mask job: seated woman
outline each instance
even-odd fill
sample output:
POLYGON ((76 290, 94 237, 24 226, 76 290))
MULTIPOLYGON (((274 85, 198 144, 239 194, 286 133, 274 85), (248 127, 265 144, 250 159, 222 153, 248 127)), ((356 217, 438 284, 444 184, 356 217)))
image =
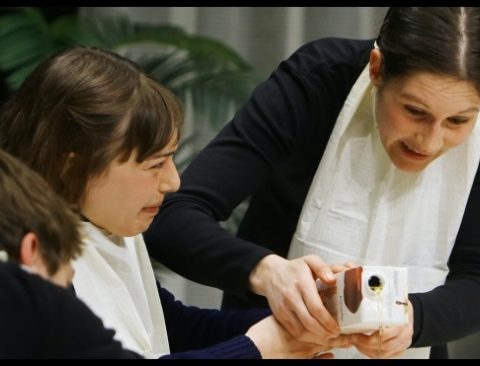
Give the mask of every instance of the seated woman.
MULTIPOLYGON (((206 358, 311 357, 331 347, 344 347, 349 345, 347 337, 339 335, 338 329, 327 332, 314 343, 301 342, 293 338, 270 314, 270 309, 234 310, 230 311, 206 310, 184 306, 156 282, 141 233, 146 230, 159 210, 165 195, 178 189, 180 182, 172 157, 178 145, 182 120, 181 108, 175 96, 131 62, 115 54, 98 49, 77 47, 57 54, 40 64, 25 81, 16 94, 4 107, 0 120, 0 147, 20 158, 40 174, 69 202, 76 205, 83 216, 84 253, 74 264, 76 272, 73 282, 76 293, 103 321, 106 327, 113 328, 124 346, 150 359, 171 353, 191 351, 188 355, 206 358)), ((325 273, 332 273, 325 265, 325 273)))

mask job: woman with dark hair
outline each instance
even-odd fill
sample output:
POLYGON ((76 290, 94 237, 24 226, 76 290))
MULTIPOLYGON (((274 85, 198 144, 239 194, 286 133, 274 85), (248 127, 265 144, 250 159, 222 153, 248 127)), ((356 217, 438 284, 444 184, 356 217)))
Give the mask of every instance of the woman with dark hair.
POLYGON ((306 340, 327 332, 334 338, 338 333, 317 292, 315 283, 326 263, 352 263, 408 267, 410 322, 407 326, 391 328, 369 335, 352 335, 351 340, 359 352, 369 357, 391 357, 401 355, 409 347, 405 357, 428 357, 429 348, 480 331, 480 269, 480 248, 477 242, 477 219, 480 214, 480 184, 476 174, 480 157, 480 127, 477 122, 480 100, 480 8, 451 7, 390 8, 376 40, 321 39, 304 45, 278 67, 267 80, 256 88, 251 98, 183 173, 181 189, 167 198, 162 210, 144 236, 150 253, 171 269, 192 280, 224 290, 223 308, 269 305, 278 320, 296 337, 306 340), (249 197, 249 206, 235 237, 219 227, 218 221, 226 220, 237 205, 249 197))
POLYGON ((162 204, 165 194, 177 190, 180 182, 172 157, 176 150, 182 125, 181 106, 174 95, 128 60, 116 54, 95 48, 78 47, 57 54, 41 63, 29 76, 3 110, 0 117, 0 147, 19 158, 45 178, 47 182, 82 214, 83 253, 74 263, 75 273, 73 283, 76 295, 101 318, 107 328, 113 329, 124 347, 148 358, 170 355, 176 358, 232 358, 313 357, 332 346, 348 346, 347 337, 339 337, 333 341, 323 342, 323 338, 309 343, 296 340, 276 322, 268 309, 228 312, 200 309, 183 305, 157 283, 141 233, 147 229, 162 204))

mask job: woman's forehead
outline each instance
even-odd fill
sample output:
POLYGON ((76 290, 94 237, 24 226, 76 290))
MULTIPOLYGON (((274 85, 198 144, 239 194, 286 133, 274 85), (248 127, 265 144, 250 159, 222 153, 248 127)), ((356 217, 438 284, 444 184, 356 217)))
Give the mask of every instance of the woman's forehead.
POLYGON ((459 110, 477 107, 480 103, 480 96, 475 87, 472 83, 449 76, 430 73, 416 73, 407 77, 394 80, 390 83, 391 88, 396 90, 399 94, 408 98, 428 101, 443 100, 455 103, 459 103, 459 110))

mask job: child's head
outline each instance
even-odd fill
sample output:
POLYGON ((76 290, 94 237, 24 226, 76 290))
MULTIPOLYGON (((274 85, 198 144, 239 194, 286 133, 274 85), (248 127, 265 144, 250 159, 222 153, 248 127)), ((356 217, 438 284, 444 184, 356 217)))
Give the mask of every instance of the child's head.
POLYGON ((20 158, 46 178, 49 183, 70 202, 79 206, 83 214, 92 222, 115 234, 126 236, 133 235, 146 230, 166 192, 178 189, 179 179, 170 155, 176 148, 183 118, 180 103, 174 95, 140 70, 134 63, 120 56, 100 49, 78 47, 58 54, 40 64, 25 81, 16 94, 4 107, 0 124, 0 147, 20 158))
POLYGON ((32 271, 60 285, 66 286, 71 280, 73 273, 70 262, 81 254, 81 239, 79 229, 79 218, 71 211, 66 202, 51 189, 43 178, 16 159, 0 149, 0 251, 6 252, 10 260, 29 267, 32 271))

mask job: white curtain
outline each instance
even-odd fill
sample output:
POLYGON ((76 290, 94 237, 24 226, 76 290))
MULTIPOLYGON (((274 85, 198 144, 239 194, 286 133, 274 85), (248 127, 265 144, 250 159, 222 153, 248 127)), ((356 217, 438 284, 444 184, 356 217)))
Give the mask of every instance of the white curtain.
MULTIPOLYGON (((360 39, 375 38, 388 8, 382 7, 85 7, 80 9, 80 14, 88 18, 120 12, 141 23, 170 23, 180 26, 188 32, 202 35, 217 39, 229 45, 248 61, 254 68, 264 74, 266 79, 279 63, 306 42, 319 38, 334 36, 360 39)), ((193 283, 157 264, 156 274, 163 286, 173 293, 180 300, 189 305, 194 305, 206 308, 219 308, 221 300, 221 290, 193 283)), ((206 144, 216 132, 211 129, 207 123, 197 127, 189 126, 202 136, 199 143, 206 144)), ((186 116, 187 122, 194 120, 186 116)))
POLYGON ((114 7, 91 7, 80 9, 85 16, 94 16, 100 14, 110 14, 114 12, 121 12, 137 22, 148 23, 170 23, 178 25, 190 33, 195 33, 214 38, 226 43, 237 51, 258 70, 268 75, 278 64, 282 60, 303 44, 314 39, 333 36, 362 39, 371 38, 376 36, 388 8, 384 7, 114 7))

